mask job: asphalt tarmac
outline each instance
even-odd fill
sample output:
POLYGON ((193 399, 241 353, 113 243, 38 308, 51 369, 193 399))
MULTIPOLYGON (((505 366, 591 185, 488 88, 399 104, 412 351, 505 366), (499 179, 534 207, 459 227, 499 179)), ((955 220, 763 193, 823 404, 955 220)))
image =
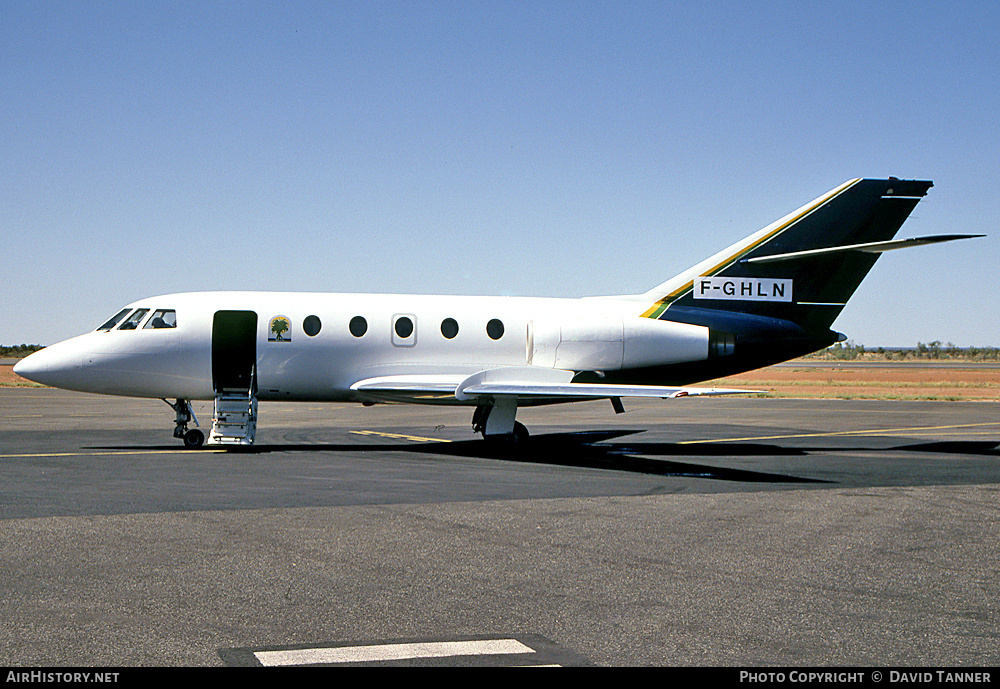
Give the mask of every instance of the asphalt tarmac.
MULTIPOLYGON (((258 445, 248 452, 186 451, 171 436, 173 413, 163 402, 104 397, 43 389, 7 389, 0 390, 0 658, 5 666, 192 666, 332 663, 423 664, 993 666, 1000 660, 1000 528, 1000 404, 988 403, 715 398, 630 402, 621 416, 606 402, 520 410, 518 417, 533 432, 527 449, 517 457, 495 454, 471 432, 469 409, 261 403, 258 445)), ((212 422, 209 402, 195 407, 203 424, 212 422)))

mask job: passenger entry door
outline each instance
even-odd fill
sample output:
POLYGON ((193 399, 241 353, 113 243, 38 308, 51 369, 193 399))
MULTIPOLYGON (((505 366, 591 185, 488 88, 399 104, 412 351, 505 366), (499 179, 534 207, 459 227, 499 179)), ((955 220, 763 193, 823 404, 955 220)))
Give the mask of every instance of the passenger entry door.
POLYGON ((216 394, 228 391, 250 392, 255 379, 257 314, 251 311, 219 311, 214 314, 212 337, 212 367, 213 387, 216 394))

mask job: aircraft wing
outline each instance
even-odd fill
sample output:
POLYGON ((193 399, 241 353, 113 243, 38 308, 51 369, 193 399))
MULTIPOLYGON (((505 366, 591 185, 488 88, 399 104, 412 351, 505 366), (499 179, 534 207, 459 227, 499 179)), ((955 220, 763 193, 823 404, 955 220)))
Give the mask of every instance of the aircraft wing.
POLYGON ((480 398, 517 397, 520 402, 543 401, 565 401, 626 397, 673 398, 696 396, 740 394, 752 394, 760 391, 720 388, 680 387, 588 383, 572 383, 574 371, 534 367, 505 367, 485 370, 470 376, 442 375, 405 375, 387 376, 362 380, 351 386, 353 390, 376 398, 391 399, 407 398, 414 401, 441 402, 450 401, 473 402, 480 398))
POLYGON ((760 391, 737 389, 628 385, 569 383, 563 384, 541 383, 521 383, 512 381, 508 383, 485 383, 464 388, 462 394, 464 399, 482 396, 552 397, 580 398, 585 399, 621 397, 674 398, 693 396, 739 394, 752 394, 760 391))

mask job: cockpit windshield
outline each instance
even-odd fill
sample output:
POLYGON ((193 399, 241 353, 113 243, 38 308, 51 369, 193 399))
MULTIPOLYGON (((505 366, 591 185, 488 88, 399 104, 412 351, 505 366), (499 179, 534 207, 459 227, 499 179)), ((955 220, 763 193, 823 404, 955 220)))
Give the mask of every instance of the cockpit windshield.
POLYGON ((169 309, 159 309, 154 312, 151 318, 144 327, 144 329, 149 329, 176 328, 176 315, 175 310, 169 309))
POLYGON ((119 330, 132 330, 136 329, 143 318, 148 313, 149 309, 139 308, 119 327, 119 330))
MULTIPOLYGON (((145 308, 133 309, 128 307, 123 309, 99 327, 96 331, 109 331, 116 328, 120 330, 134 330, 138 328, 151 309, 145 308)), ((177 327, 176 314, 175 309, 156 309, 142 329, 172 329, 177 327)))
POLYGON ((114 316, 99 327, 96 331, 107 331, 113 329, 131 310, 131 308, 124 308, 114 316))

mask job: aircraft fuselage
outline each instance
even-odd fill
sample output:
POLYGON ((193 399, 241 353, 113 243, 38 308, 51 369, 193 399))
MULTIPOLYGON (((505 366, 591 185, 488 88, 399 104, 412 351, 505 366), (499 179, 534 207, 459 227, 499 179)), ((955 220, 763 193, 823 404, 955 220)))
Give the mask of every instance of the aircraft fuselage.
MULTIPOLYGON (((255 392, 260 400, 366 401, 370 397, 351 389, 357 381, 390 376, 454 376, 457 380, 487 369, 532 366, 604 373, 708 358, 708 327, 640 318, 633 303, 612 298, 567 299, 498 297, 235 292, 168 294, 134 302, 116 325, 52 345, 19 364, 18 373, 36 381, 63 388, 106 394, 157 398, 212 399, 228 375, 240 375, 229 367, 253 368, 255 392), (175 313, 172 327, 151 327, 155 314, 166 311, 175 313), (226 332, 246 331, 226 342, 226 332)), ((461 402, 453 397, 410 396, 408 401, 435 403, 461 402)))

